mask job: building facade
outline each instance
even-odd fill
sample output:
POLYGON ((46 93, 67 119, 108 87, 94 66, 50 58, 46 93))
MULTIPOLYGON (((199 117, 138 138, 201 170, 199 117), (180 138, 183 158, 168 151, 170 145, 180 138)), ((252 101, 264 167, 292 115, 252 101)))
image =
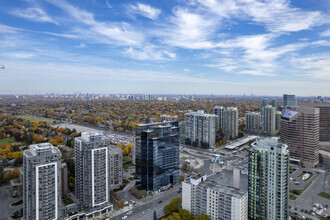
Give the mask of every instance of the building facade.
POLYGON ((269 105, 269 100, 267 98, 263 98, 261 102, 260 103, 260 108, 261 120, 261 124, 263 122, 263 118, 264 114, 263 111, 265 106, 269 105))
POLYGON ((319 138, 320 142, 330 142, 330 103, 304 103, 303 106, 318 108, 320 112, 319 111, 320 117, 319 123, 320 125, 319 134, 319 138))
POLYGON ((162 187, 166 187, 170 185, 176 185, 179 181, 179 133, 178 122, 161 122, 163 123, 145 124, 136 125, 136 176, 138 180, 140 189, 155 192, 159 191, 162 187))
POLYGON ((118 185, 122 184, 123 178, 123 162, 122 149, 116 146, 110 145, 109 146, 109 167, 108 165, 109 171, 109 181, 110 187, 118 186, 118 185))
POLYGON ((278 111, 278 101, 276 99, 272 99, 270 103, 269 104, 275 108, 275 111, 278 111))
POLYGON ((212 114, 216 115, 218 116, 216 125, 216 129, 218 132, 219 128, 223 128, 223 116, 225 109, 223 106, 216 106, 212 108, 212 114))
POLYGON ((273 136, 275 134, 276 122, 275 109, 274 107, 270 105, 266 105, 263 109, 263 114, 262 119, 263 117, 262 126, 262 133, 265 135, 273 136))
POLYGON ((249 213, 248 215, 249 219, 262 220, 274 220, 279 219, 284 220, 289 219, 289 152, 286 145, 281 143, 278 143, 276 139, 266 139, 264 140, 257 140, 253 147, 249 152, 248 183, 248 207, 249 213))
POLYGON ((60 219, 61 213, 61 199, 62 195, 61 188, 61 153, 58 148, 54 147, 49 143, 44 143, 40 144, 30 145, 30 149, 25 150, 23 153, 23 173, 24 171, 23 180, 23 219, 28 220, 32 219, 45 220, 55 220, 60 219))
POLYGON ((295 107, 297 106, 297 99, 295 95, 293 95, 283 94, 283 110, 284 110, 288 107, 286 106, 295 107))
POLYGON ((275 114, 275 119, 276 123, 274 124, 276 124, 275 128, 276 130, 280 130, 281 126, 281 122, 282 112, 280 111, 276 111, 275 114))
POLYGON ((109 201, 110 197, 109 170, 109 148, 108 140, 106 140, 102 134, 94 132, 83 132, 80 137, 75 138, 75 195, 84 211, 87 217, 91 218, 102 213, 102 214, 112 210, 112 206, 109 201))
POLYGON ((183 182, 182 183, 182 208, 187 210, 195 217, 200 214, 205 214, 209 216, 211 220, 216 220, 220 219, 227 220, 236 220, 247 219, 248 213, 248 195, 246 191, 242 190, 229 186, 222 185, 217 182, 208 180, 207 181, 206 176, 197 175, 190 178, 183 182))
POLYGON ((224 136, 226 139, 234 139, 238 137, 238 109, 235 107, 228 107, 224 112, 223 126, 223 130, 224 136))
POLYGON ((245 131, 250 134, 259 134, 261 130, 261 120, 260 113, 258 112, 248 112, 245 117, 246 123, 245 131))
POLYGON ((315 167, 319 162, 319 136, 320 112, 318 108, 308 107, 298 107, 295 111, 286 109, 281 118, 281 131, 280 138, 282 142, 288 145, 290 152, 291 158, 299 161, 305 165, 311 167, 315 167))
POLYGON ((201 148, 215 148, 216 126, 216 124, 218 120, 218 116, 211 114, 205 114, 203 110, 198 110, 200 111, 187 113, 185 115, 185 144, 190 145, 201 148))

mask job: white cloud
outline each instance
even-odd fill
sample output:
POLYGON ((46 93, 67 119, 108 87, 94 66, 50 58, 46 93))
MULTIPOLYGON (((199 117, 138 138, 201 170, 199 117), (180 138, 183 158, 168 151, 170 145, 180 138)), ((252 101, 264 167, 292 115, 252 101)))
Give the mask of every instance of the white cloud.
POLYGON ((58 24, 57 21, 56 21, 44 12, 41 8, 31 7, 32 8, 22 9, 17 9, 11 12, 13 15, 27 19, 32 21, 39 22, 46 22, 51 23, 58 24))
POLYGON ((208 10, 217 15, 224 18, 238 18, 244 20, 252 20, 257 24, 265 26, 269 31, 276 32, 293 32, 310 29, 312 27, 321 25, 325 23, 329 23, 329 16, 323 14, 319 11, 308 11, 290 6, 290 2, 287 0, 266 0, 262 1, 252 0, 197 0, 200 4, 208 10))
POLYGON ((30 58, 35 57, 35 54, 23 52, 7 52, 9 53, 4 53, 3 56, 8 57, 22 59, 26 59, 30 58))
POLYGON ((153 20, 155 20, 157 19, 161 12, 161 10, 150 6, 150 5, 143 4, 141 3, 137 3, 136 5, 132 5, 128 6, 128 9, 130 13, 138 14, 153 20))
POLYGON ((18 28, 5 25, 0 24, 0 33, 5 34, 13 34, 18 32, 22 30, 23 29, 18 28))
POLYGON ((323 37, 330 37, 330 28, 320 33, 320 36, 323 37))
POLYGON ((165 27, 163 31, 160 31, 159 35, 161 36, 163 41, 170 46, 179 47, 190 49, 208 49, 213 48, 216 46, 211 40, 214 36, 217 29, 217 19, 211 18, 196 12, 192 12, 186 9, 181 8, 177 8, 173 10, 174 17, 173 15, 170 19, 171 24, 165 27))
POLYGON ((108 1, 106 1, 106 4, 109 9, 113 8, 112 7, 108 1))
POLYGON ((176 54, 168 51, 164 49, 154 46, 144 46, 143 48, 139 49, 135 49, 131 47, 130 47, 127 49, 125 49, 124 53, 130 55, 131 57, 132 58, 138 60, 161 60, 165 61, 166 60, 173 60, 176 58, 176 54))

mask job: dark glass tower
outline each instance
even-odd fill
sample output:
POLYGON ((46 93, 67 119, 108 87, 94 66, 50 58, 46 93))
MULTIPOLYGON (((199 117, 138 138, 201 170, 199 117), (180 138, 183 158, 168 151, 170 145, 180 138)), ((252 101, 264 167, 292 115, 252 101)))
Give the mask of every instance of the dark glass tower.
POLYGON ((141 124, 136 127, 136 141, 135 139, 136 147, 135 151, 136 161, 136 175, 140 182, 139 187, 141 189, 149 191, 158 191, 161 187, 169 185, 169 184, 174 185, 179 182, 179 133, 178 122, 161 122, 163 123, 141 124))

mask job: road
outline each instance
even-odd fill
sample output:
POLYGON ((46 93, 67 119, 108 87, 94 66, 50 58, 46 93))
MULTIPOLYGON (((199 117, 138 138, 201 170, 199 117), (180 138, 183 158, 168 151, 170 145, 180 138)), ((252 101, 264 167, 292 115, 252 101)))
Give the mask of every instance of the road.
MULTIPOLYGON (((131 209, 132 213, 130 216, 129 214, 127 219, 142 220, 152 219, 154 211, 156 211, 158 217, 164 216, 163 215, 163 207, 169 203, 171 199, 176 197, 180 197, 183 195, 180 193, 178 193, 178 190, 181 185, 178 185, 172 189, 168 192, 161 193, 158 195, 151 196, 148 198, 148 202, 138 206, 131 209)), ((123 216, 125 216, 127 212, 126 210, 126 212, 118 215, 110 219, 113 220, 121 220, 123 216)))
POLYGON ((0 220, 7 220, 11 214, 11 210, 7 207, 10 207, 10 202, 8 198, 7 189, 8 186, 2 186, 0 189, 0 220))

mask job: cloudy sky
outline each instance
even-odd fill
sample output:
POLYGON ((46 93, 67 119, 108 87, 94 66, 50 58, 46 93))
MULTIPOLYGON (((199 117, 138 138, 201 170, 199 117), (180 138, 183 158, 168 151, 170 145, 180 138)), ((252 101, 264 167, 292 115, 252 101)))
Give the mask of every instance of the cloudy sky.
POLYGON ((330 96, 330 1, 326 0, 152 0, 141 1, 111 0, 2 0, 0 10, 0 65, 4 65, 6 69, 0 69, 0 93, 35 93, 56 92, 65 93, 78 92, 101 93, 152 93, 235 94, 280 95, 285 92, 300 95, 319 95, 330 96))

